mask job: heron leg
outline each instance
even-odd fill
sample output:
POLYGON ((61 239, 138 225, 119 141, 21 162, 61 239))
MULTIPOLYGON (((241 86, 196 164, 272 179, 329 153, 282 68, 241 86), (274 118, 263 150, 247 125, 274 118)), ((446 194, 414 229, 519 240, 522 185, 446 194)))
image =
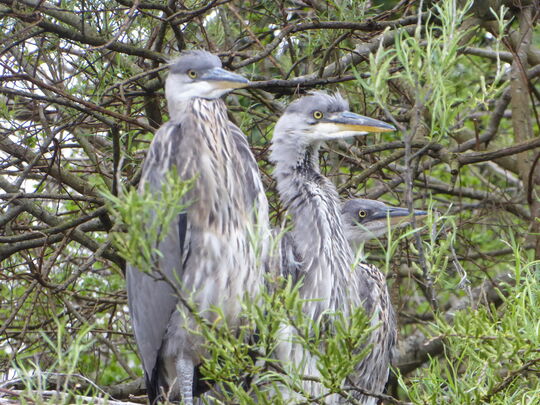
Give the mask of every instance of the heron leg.
POLYGON ((177 361, 176 368, 180 386, 180 391, 184 405, 193 405, 193 388, 194 366, 192 361, 188 358, 180 357, 177 361))

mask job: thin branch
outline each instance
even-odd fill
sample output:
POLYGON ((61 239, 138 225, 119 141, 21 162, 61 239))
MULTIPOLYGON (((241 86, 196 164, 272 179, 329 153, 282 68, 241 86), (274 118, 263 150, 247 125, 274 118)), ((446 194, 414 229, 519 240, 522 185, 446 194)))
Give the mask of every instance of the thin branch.
MULTIPOLYGON (((51 22, 34 14, 19 14, 15 10, 11 10, 13 15, 24 21, 32 20, 33 22, 37 21, 37 25, 46 31, 57 35, 62 38, 76 42, 97 47, 106 45, 107 49, 124 54, 143 57, 143 58, 165 62, 168 60, 167 56, 141 47, 127 44, 117 41, 110 43, 110 38, 104 38, 102 35, 90 33, 85 25, 85 30, 80 29, 80 22, 75 23, 77 28, 72 29, 51 22)), ((53 16, 57 19, 67 21, 65 18, 61 18, 60 14, 54 12, 56 8, 48 3, 41 4, 40 10, 53 16)), ((41 2, 37 0, 23 0, 29 5, 36 8, 41 2)), ((0 0, 0 4, 4 4, 8 6, 12 6, 12 0, 0 0)), ((66 16, 72 13, 60 12, 66 16)))

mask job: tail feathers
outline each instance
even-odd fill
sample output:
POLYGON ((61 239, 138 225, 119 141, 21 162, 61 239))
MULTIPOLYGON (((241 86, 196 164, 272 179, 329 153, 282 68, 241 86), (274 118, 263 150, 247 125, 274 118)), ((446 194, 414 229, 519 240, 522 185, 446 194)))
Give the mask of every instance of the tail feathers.
POLYGON ((145 375, 145 379, 148 397, 150 405, 156 405, 160 402, 166 400, 174 400, 174 398, 169 397, 170 389, 167 379, 164 373, 164 369, 163 368, 158 360, 155 365, 150 377, 146 372, 145 375))
POLYGON ((202 378, 204 377, 201 371, 201 364, 195 367, 194 373, 193 384, 193 397, 197 397, 201 395, 210 390, 212 386, 212 382, 202 378))

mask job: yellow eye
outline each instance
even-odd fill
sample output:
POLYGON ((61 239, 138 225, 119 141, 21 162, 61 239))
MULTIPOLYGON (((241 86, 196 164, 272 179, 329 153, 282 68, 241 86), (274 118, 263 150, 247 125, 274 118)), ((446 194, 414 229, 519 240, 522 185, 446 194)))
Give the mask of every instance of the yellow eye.
POLYGON ((364 210, 359 210, 358 213, 359 218, 365 218, 367 216, 367 212, 364 210))
POLYGON ((323 118, 323 114, 322 112, 317 110, 313 112, 313 117, 318 120, 322 119, 323 118))
POLYGON ((197 78, 197 72, 196 72, 193 70, 188 70, 187 73, 189 77, 193 79, 197 78))

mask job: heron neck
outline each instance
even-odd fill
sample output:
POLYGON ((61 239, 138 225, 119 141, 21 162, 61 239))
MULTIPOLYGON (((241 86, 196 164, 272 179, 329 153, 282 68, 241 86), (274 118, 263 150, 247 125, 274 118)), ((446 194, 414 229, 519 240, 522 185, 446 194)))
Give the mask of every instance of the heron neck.
POLYGON ((301 214, 306 207, 294 203, 300 196, 307 201, 309 197, 305 195, 306 184, 314 184, 319 185, 328 181, 325 177, 320 174, 319 159, 319 144, 306 145, 296 144, 289 145, 284 142, 280 142, 272 146, 271 160, 275 163, 274 177, 276 178, 278 191, 282 201, 293 216, 301 214))
POLYGON ((342 309, 343 305, 340 301, 349 296, 351 282, 351 268, 353 261, 353 252, 344 235, 344 227, 340 212, 339 197, 335 186, 325 177, 321 175, 318 160, 318 145, 304 148, 294 161, 277 160, 275 173, 279 194, 293 220, 292 233, 297 250, 303 262, 302 268, 304 280, 302 290, 304 299, 322 299, 308 304, 308 310, 314 318, 318 317, 327 308, 342 309))
POLYGON ((194 103, 198 106, 204 104, 212 104, 217 108, 225 110, 225 104, 223 100, 219 98, 211 99, 204 98, 200 97, 185 97, 181 95, 168 95, 167 100, 168 109, 171 122, 172 121, 179 121, 183 119, 187 114, 189 109, 193 108, 194 103))

